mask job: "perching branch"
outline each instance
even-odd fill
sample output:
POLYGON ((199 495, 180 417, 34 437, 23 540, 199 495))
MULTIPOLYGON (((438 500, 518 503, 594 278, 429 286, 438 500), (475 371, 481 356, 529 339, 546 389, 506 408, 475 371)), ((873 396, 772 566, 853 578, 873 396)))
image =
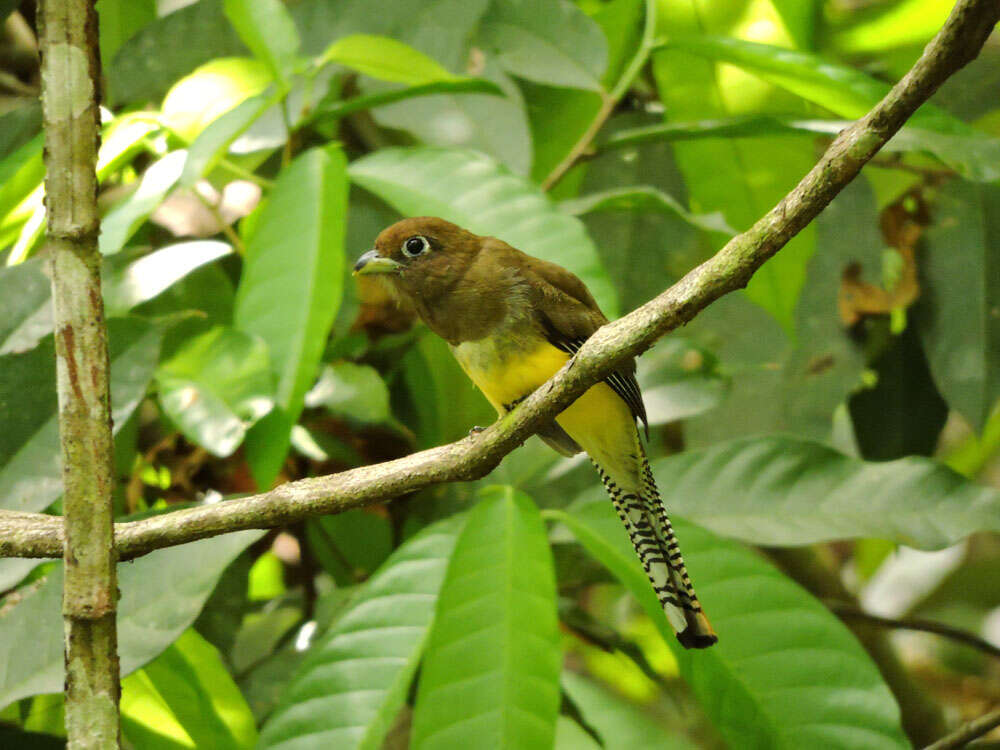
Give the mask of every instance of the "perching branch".
POLYGON ((118 701, 120 689, 116 631, 116 558, 113 535, 113 453, 109 385, 109 360, 100 283, 96 161, 99 136, 98 92, 100 83, 97 20, 94 4, 89 0, 43 0, 39 8, 45 143, 47 235, 51 266, 64 501, 65 578, 62 609, 65 620, 66 725, 70 749, 119 747, 118 701))
POLYGON ((966 747, 969 742, 985 735, 1000 725, 1000 707, 978 718, 963 725, 953 732, 928 746, 923 750, 949 750, 966 747))
MULTIPOLYGON (((838 136, 817 164, 777 206, 750 228, 662 294, 626 316, 599 329, 568 364, 512 412, 487 429, 466 439, 388 462, 326 476, 290 482, 271 491, 221 503, 182 510, 115 526, 116 548, 124 560, 161 548, 233 531, 290 524, 314 515, 332 514, 395 497, 444 482, 475 480, 489 473, 501 459, 622 362, 647 350, 664 334, 683 325, 718 298, 745 285, 754 272, 822 211, 943 81, 974 58, 1000 17, 1000 4, 993 0, 959 0, 947 21, 913 67, 877 106, 838 136)), ((62 551, 59 520, 39 514, 12 514, 0 514, 0 556, 55 557, 62 551)))

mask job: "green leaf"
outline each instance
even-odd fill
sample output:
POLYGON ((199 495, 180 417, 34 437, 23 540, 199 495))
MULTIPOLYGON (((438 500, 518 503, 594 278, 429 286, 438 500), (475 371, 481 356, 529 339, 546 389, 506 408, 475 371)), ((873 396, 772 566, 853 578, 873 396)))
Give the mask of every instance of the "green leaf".
POLYGON ((99 42, 102 67, 108 67, 123 44, 137 32, 157 18, 157 0, 99 0, 96 4, 99 22, 99 42))
POLYGON ((160 404, 166 414, 189 440, 219 457, 230 456, 242 442, 248 426, 262 417, 272 408, 272 384, 267 347, 260 339, 233 328, 217 327, 190 339, 169 359, 161 364, 156 373, 160 404))
POLYGON ((693 214, 686 209, 672 196, 656 188, 649 186, 635 186, 637 187, 616 188, 596 193, 589 194, 573 199, 561 201, 558 205, 561 210, 571 215, 579 216, 594 212, 609 211, 644 211, 668 213, 679 217, 694 227, 704 231, 721 233, 730 237, 737 234, 726 222, 720 211, 705 215, 693 214))
POLYGON ((500 64, 513 75, 547 85, 602 91, 601 79, 608 62, 608 45, 600 27, 574 4, 565 0, 541 3, 492 2, 482 19, 479 31, 480 44, 498 57, 500 64))
POLYGON ((45 263, 44 259, 32 259, 11 267, 0 268, 0 355, 23 352, 35 347, 40 339, 52 331, 51 282, 44 270, 45 263))
MULTIPOLYGON (((264 531, 243 531, 156 551, 134 561, 118 564, 118 580, 121 596, 118 605, 118 644, 122 675, 127 675, 155 658, 191 625, 224 569, 244 548, 263 535, 264 531)), ((0 707, 25 696, 62 691, 63 686, 63 631, 61 613, 63 571, 61 561, 43 581, 0 617, 0 707), (30 650, 23 647, 25 643, 32 643, 30 650)))
POLYGON ((1000 397, 1000 275, 1000 187, 993 185, 973 185, 956 181, 944 186, 938 193, 933 212, 934 223, 922 236, 921 273, 929 291, 917 309, 917 319, 932 373, 939 389, 951 406, 962 414, 980 433, 993 406, 1000 397))
POLYGON ((4 218, 16 208, 40 185, 45 173, 42 155, 44 136, 39 134, 0 160, 0 219, 4 218))
POLYGON ((221 750, 237 750, 254 747, 257 736, 253 715, 215 648, 192 629, 188 629, 152 662, 129 676, 122 682, 121 711, 123 733, 130 743, 145 750, 174 750, 181 747, 210 748, 221 750))
POLYGON ((858 21, 832 35, 832 43, 840 51, 851 54, 868 53, 883 54, 887 49, 915 45, 924 46, 943 24, 955 4, 950 0, 901 0, 895 3, 877 6, 875 14, 852 14, 858 21))
POLYGON ((433 59, 404 43, 389 37, 364 34, 355 34, 338 39, 329 46, 320 58, 320 64, 337 63, 363 74, 381 80, 406 84, 412 86, 454 81, 460 78, 450 72, 433 59))
POLYGON ((349 169, 351 180, 377 195, 405 215, 437 215, 479 234, 496 236, 523 251, 566 267, 583 279, 609 318, 618 313, 615 291, 601 265, 594 246, 579 220, 559 212, 544 193, 522 178, 516 177, 489 157, 471 151, 425 147, 383 149, 353 162, 349 169))
POLYGON ((456 544, 441 591, 423 665, 413 715, 411 746, 416 750, 431 748, 543 748, 552 746, 559 705, 558 678, 562 660, 557 622, 555 577, 551 553, 537 508, 527 496, 505 486, 484 490, 456 544))
MULTIPOLYGON (((688 523, 674 523, 698 594, 719 635, 719 643, 707 650, 687 651, 679 647, 611 504, 602 498, 571 511, 546 511, 546 517, 563 522, 592 556, 602 563, 634 594, 676 655, 681 673, 715 727, 733 747, 909 748, 901 728, 899 709, 874 664, 844 625, 827 609, 756 554, 688 523)), ((661 486, 669 486, 664 475, 659 475, 661 486)))
POLYGON ((559 715, 557 722, 554 750, 601 750, 601 745, 576 722, 564 715, 559 715))
POLYGON ((390 417, 388 389, 377 370, 368 365, 358 365, 348 362, 340 362, 324 367, 315 385, 306 395, 304 403, 311 408, 324 407, 334 414, 367 423, 378 423, 386 421, 390 417))
POLYGON ((655 722, 637 707, 580 675, 565 669, 562 674, 561 683, 569 699, 576 707, 587 726, 591 727, 601 739, 601 746, 606 750, 657 750, 667 748, 687 749, 695 747, 681 736, 672 734, 655 722))
POLYGON ((341 585, 347 585, 366 578, 382 563, 393 549, 393 532, 389 519, 379 514, 361 508, 334 515, 321 517, 307 522, 307 536, 311 549, 325 570, 341 585))
POLYGON ((173 84, 203 63, 216 58, 243 55, 247 54, 247 50, 223 13, 221 0, 199 0, 152 22, 123 44, 111 65, 106 68, 109 87, 109 100, 111 105, 117 106, 128 103, 158 101, 173 84))
MULTIPOLYGON (((237 294, 234 318, 236 327, 261 337, 267 343, 277 384, 276 403, 284 413, 284 420, 271 418, 278 432, 265 434, 270 443, 277 433, 287 449, 289 431, 301 412, 305 393, 313 384, 327 338, 342 297, 344 253, 343 245, 347 197, 346 160, 338 146, 307 150, 281 172, 248 244, 245 264, 237 294)), ((273 458, 255 475, 261 485, 269 485, 277 468, 273 458)))
POLYGON ((650 424, 660 424, 689 418, 711 410, 724 400, 731 386, 731 379, 721 372, 718 360, 712 353, 687 339, 674 335, 663 340, 644 358, 643 379, 643 395, 649 415, 650 424))
POLYGON ((224 11, 241 39, 257 58, 266 64, 272 76, 286 91, 289 86, 289 78, 295 63, 300 44, 299 36, 291 16, 281 0, 224 0, 224 11))
POLYGON ((128 197, 109 211, 102 219, 99 246, 100 252, 104 255, 109 255, 119 252, 161 202, 180 177, 186 157, 186 151, 174 151, 153 164, 146 170, 135 191, 128 197))
POLYGON ((838 539, 876 537, 923 549, 945 548, 978 531, 1000 531, 1000 491, 974 484, 942 464, 920 457, 908 457, 889 462, 867 462, 848 457, 816 442, 773 436, 737 440, 702 450, 689 451, 655 462, 654 467, 668 508, 720 534, 763 545, 802 545, 838 539))
POLYGON ((144 256, 121 268, 105 272, 103 282, 103 294, 108 315, 121 314, 160 295, 167 289, 199 268, 231 253, 233 249, 227 243, 213 240, 195 240, 166 246, 144 256))
MULTIPOLYGON (((12 510, 35 512, 43 510, 62 494, 62 481, 59 455, 58 416, 55 378, 55 357, 53 339, 49 335, 35 348, 22 354, 11 354, 0 357, 0 423, 5 427, 0 433, 0 507, 12 510)), ((122 427, 144 396, 157 361, 160 339, 157 329, 140 319, 117 319, 109 321, 112 415, 116 431, 122 427)))
POLYGON ((465 518, 455 517, 427 528, 396 550, 375 575, 359 588, 356 597, 325 635, 310 648, 307 659, 284 690, 281 703, 265 723, 261 733, 260 748, 311 746, 377 750, 402 706, 422 652, 446 566, 465 518))

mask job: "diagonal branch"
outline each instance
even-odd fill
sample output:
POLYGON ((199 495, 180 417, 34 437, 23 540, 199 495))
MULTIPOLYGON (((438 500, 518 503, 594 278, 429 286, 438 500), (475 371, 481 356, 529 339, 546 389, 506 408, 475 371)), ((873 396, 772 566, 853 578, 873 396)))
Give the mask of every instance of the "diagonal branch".
MULTIPOLYGON (((947 21, 906 76, 867 115, 840 133, 811 172, 769 213, 669 289, 630 314, 599 329, 564 368, 513 411, 486 430, 455 443, 427 450, 393 461, 331 475, 292 482, 265 493, 116 525, 116 543, 121 559, 135 558, 153 550, 237 530, 285 525, 314 515, 338 513, 445 482, 474 480, 488 474, 503 457, 623 361, 644 352, 666 333, 681 326, 718 298, 746 285, 753 273, 828 205, 941 83, 975 57, 1000 17, 1000 4, 994 0, 959 0, 947 21)), ((62 553, 59 519, 35 514, 7 513, 0 515, 0 556, 56 557, 62 553)))

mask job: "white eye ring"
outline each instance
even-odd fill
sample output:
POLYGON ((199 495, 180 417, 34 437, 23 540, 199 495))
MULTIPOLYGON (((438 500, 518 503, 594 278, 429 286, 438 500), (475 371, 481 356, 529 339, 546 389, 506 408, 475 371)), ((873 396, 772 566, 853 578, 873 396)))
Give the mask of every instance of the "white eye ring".
POLYGON ((401 245, 401 251, 404 256, 412 258, 420 255, 430 250, 430 243, 426 237, 419 235, 408 237, 401 245))

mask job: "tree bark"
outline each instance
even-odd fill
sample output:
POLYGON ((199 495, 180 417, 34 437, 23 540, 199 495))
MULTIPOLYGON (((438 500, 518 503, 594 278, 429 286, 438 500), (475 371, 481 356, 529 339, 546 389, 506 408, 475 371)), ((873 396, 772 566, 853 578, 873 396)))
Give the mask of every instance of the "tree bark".
POLYGON ((119 670, 115 619, 117 595, 112 505, 113 465, 107 336, 100 285, 96 161, 99 138, 99 112, 97 100, 100 77, 96 10, 90 0, 41 0, 39 13, 46 176, 47 249, 51 266, 63 483, 65 584, 63 598, 65 638, 65 714, 69 749, 119 747, 119 670))

